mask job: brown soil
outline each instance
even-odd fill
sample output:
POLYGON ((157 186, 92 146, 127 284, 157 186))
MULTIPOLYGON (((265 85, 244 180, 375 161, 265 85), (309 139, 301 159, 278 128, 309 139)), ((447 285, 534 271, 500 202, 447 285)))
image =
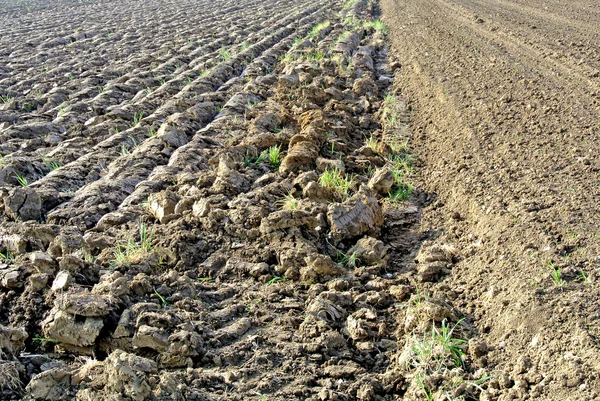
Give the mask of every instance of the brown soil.
MULTIPOLYGON (((407 383, 396 368, 407 301, 416 290, 410 265, 423 238, 411 230, 420 215, 419 194, 407 199, 413 157, 408 150, 407 112, 403 99, 388 93, 394 74, 387 60, 384 29, 373 22, 377 7, 365 0, 345 3, 312 1, 267 3, 256 1, 204 2, 200 8, 195 1, 139 2, 7 3, 1 13, 3 26, 12 27, 0 40, 6 62, 1 71, 0 200, 0 399, 91 400, 392 399, 407 383)), ((436 311, 438 322, 458 323, 448 304, 423 301, 436 311)), ((427 308, 423 308, 420 327, 431 326, 427 308)), ((470 333, 470 326, 463 322, 457 332, 470 333)), ((443 256, 440 264, 449 265, 453 259, 443 256)))
POLYGON ((346 1, 72 1, 61 2, 0 0, 0 101, 0 400, 423 400, 593 399, 598 397, 598 258, 597 197, 598 69, 594 10, 581 5, 536 7, 506 3, 495 5, 352 0, 346 1), (549 271, 561 272, 555 284, 549 271))
POLYGON ((430 290, 446 290, 456 307, 460 308, 476 326, 479 339, 490 347, 486 368, 500 380, 497 390, 484 399, 588 400, 600 398, 600 315, 598 310, 600 267, 599 158, 600 108, 599 13, 591 2, 551 2, 443 0, 425 1, 383 0, 383 21, 389 26, 393 52, 401 66, 395 83, 412 109, 413 148, 421 157, 418 186, 436 199, 424 212, 420 230, 435 233, 438 241, 455 245, 463 257, 447 278, 430 290), (561 269, 562 284, 557 286, 551 277, 552 267, 561 269))

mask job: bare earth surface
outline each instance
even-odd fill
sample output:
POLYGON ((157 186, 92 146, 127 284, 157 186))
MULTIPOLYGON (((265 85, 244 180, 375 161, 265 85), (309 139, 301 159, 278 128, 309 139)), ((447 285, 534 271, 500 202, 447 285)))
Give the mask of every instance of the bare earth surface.
POLYGON ((0 297, 0 400, 143 401, 147 400, 600 400, 599 217, 599 150, 600 11, 587 4, 399 0, 297 1, 128 0, 124 1, 0 1, 0 297))
POLYGON ((390 28, 393 54, 402 65, 395 84, 412 109, 413 151, 420 156, 418 187, 436 199, 424 212, 421 230, 435 233, 437 240, 456 245, 464 258, 452 269, 452 274, 435 287, 451 295, 453 305, 461 309, 476 326, 479 339, 488 345, 487 367, 500 381, 496 394, 505 394, 498 399, 598 400, 600 387, 600 313, 598 283, 600 271, 600 58, 600 11, 594 2, 455 0, 383 0, 383 20, 390 28), (560 270, 560 281, 552 272, 560 270))

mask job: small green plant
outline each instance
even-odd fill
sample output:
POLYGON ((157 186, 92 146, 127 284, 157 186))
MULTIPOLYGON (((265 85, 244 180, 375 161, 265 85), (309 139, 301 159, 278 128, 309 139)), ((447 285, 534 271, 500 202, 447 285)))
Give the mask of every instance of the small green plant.
POLYGON ((5 103, 9 103, 12 99, 13 98, 9 95, 1 96, 0 94, 0 103, 7 104, 5 103))
POLYGON ((556 286, 562 286, 566 283, 562 277, 562 268, 558 266, 555 266, 553 262, 549 262, 550 274, 553 281, 556 286))
POLYGON ((104 93, 105 89, 104 86, 100 86, 99 88, 98 86, 98 93, 99 95, 104 93))
POLYGON ((286 53, 286 54, 279 57, 279 61, 283 63, 290 63, 294 61, 295 60, 295 56, 291 53, 286 53))
POLYGON ((157 134, 156 129, 155 131, 154 127, 150 127, 148 130, 147 136, 150 137, 155 137, 157 134))
POLYGON ((349 16, 344 19, 344 24, 348 26, 346 27, 353 30, 358 29, 359 25, 359 24, 356 19, 352 16, 349 16))
POLYGON ((7 166, 8 163, 2 154, 0 154, 0 167, 3 167, 7 166))
POLYGON ((209 71, 207 70, 202 70, 204 71, 200 72, 199 76, 202 78, 206 77, 209 73, 209 71))
POLYGON ((399 126, 400 121, 397 110, 398 102, 396 97, 392 92, 388 92, 384 98, 383 106, 383 110, 381 116, 382 123, 384 130, 396 130, 399 126))
POLYGON ((335 169, 326 169, 321 175, 319 179, 319 183, 324 187, 330 188, 336 193, 343 198, 348 197, 349 190, 354 183, 354 176, 344 176, 340 170, 333 168, 335 169))
POLYGON ((377 32, 386 37, 388 33, 387 28, 384 23, 377 19, 376 20, 365 22, 363 25, 364 28, 373 28, 377 32))
POLYGON ((143 112, 137 113, 138 112, 134 113, 133 121, 131 125, 133 127, 140 123, 144 115, 143 112))
POLYGON ((145 223, 141 223, 140 226, 139 230, 140 240, 140 246, 142 250, 147 251, 151 251, 152 249, 152 233, 148 231, 148 229, 145 223))
POLYGON ((36 334, 32 340, 33 342, 42 345, 40 344, 49 343, 58 343, 58 341, 54 339, 50 338, 43 337, 38 334, 36 334))
POLYGON ((168 305, 168 301, 160 294, 154 288, 154 292, 155 294, 159 299, 163 307, 169 306, 168 305))
POLYGON ((219 52, 220 56, 222 60, 222 61, 226 61, 230 59, 231 58, 231 54, 227 49, 223 48, 221 48, 219 52))
POLYGON ((405 201, 409 198, 412 193, 413 189, 410 185, 406 184, 404 184, 404 185, 392 191, 388 194, 390 201, 394 202, 405 201))
POLYGON ((139 232, 139 242, 137 242, 131 238, 128 240, 126 244, 117 244, 113 253, 115 259, 113 264, 116 266, 124 266, 141 262, 153 249, 152 245, 153 233, 149 231, 145 223, 140 223, 139 232))
POLYGON ((350 31, 347 30, 340 34, 336 41, 337 42, 344 40, 350 36, 351 35, 350 31))
POLYGON ((406 362, 408 366, 417 369, 426 374, 445 371, 445 370, 464 366, 464 354, 463 349, 467 341, 466 340, 453 337, 454 331, 462 321, 462 318, 452 328, 446 320, 442 321, 442 326, 440 330, 433 324, 430 334, 425 334, 422 338, 412 337, 410 348, 411 353, 406 362))
POLYGON ((322 30, 330 26, 330 21, 326 20, 314 26, 308 34, 307 36, 310 40, 314 40, 318 38, 322 30))
POLYGON ((415 296, 413 302, 413 306, 416 308, 420 308, 423 302, 429 298, 428 294, 422 294, 418 286, 415 286, 415 296))
POLYGON ((585 283, 588 283, 589 281, 589 277, 585 272, 584 270, 580 270, 580 272, 577 277, 579 279, 585 283))
POLYGON ((193 81, 194 80, 190 77, 186 77, 184 83, 184 85, 190 85, 193 81))
POLYGON ((18 174, 15 174, 15 177, 20 185, 23 187, 27 187, 29 183, 28 182, 27 178, 18 174))
POLYGON ((120 151, 121 156, 125 156, 130 154, 130 150, 129 149, 125 144, 121 144, 120 151))
POLYGON ((324 58, 324 53, 321 51, 315 51, 308 54, 307 53, 306 59, 310 61, 318 61, 324 58))
POLYGON ((36 106, 30 103, 26 103, 23 105, 23 109, 27 112, 31 112, 36 109, 36 106))
POLYGON ((347 10, 354 6, 358 1, 359 0, 346 0, 342 8, 343 10, 347 10))
POLYGON ((285 198, 276 202, 282 205, 282 209, 287 210, 297 210, 298 208, 298 200, 294 197, 292 193, 290 192, 284 197, 285 198))
POLYGON ((90 253, 86 251, 86 252, 83 253, 84 259, 86 262, 91 263, 96 263, 97 259, 90 253))
POLYGON ((272 146, 266 150, 267 158, 268 161, 270 165, 274 168, 278 168, 281 163, 281 146, 279 145, 275 145, 273 146, 272 146))
POLYGON ((247 50, 250 46, 250 43, 246 41, 242 42, 242 43, 240 47, 240 50, 243 51, 247 50))
POLYGON ((11 262, 15 260, 14 255, 9 251, 11 250, 6 250, 5 253, 0 252, 0 259, 6 260, 7 261, 11 261, 11 262))
POLYGON ((389 145, 393 153, 398 156, 407 154, 409 150, 409 148, 408 139, 400 139, 402 140, 392 141, 389 144, 389 145))
POLYGON ((378 152, 379 144, 379 143, 375 137, 371 134, 368 138, 365 139, 366 146, 367 146, 376 153, 378 152))
POLYGON ((427 401, 431 401, 435 400, 433 394, 429 391, 428 391, 423 382, 423 375, 421 374, 417 374, 415 378, 419 387, 423 393, 427 401))
POLYGON ((283 277, 278 276, 274 276, 271 280, 269 280, 267 284, 270 285, 274 284, 275 283, 286 279, 283 277))
POLYGON ((357 267, 360 262, 360 261, 359 257, 358 259, 355 252, 348 254, 338 251, 336 255, 336 262, 345 265, 346 267, 350 267, 353 268, 357 267))
POLYGON ((298 46, 304 42, 304 39, 299 37, 300 38, 296 38, 293 43, 294 43, 294 46, 298 46))
POLYGON ((61 166, 58 162, 50 160, 44 158, 43 160, 44 164, 45 164, 54 171, 55 170, 59 169, 61 166))
POLYGON ((260 100, 256 99, 254 100, 249 100, 247 103, 247 108, 250 110, 254 109, 255 106, 260 103, 260 100))
POLYGON ((265 159, 265 157, 264 153, 261 153, 257 156, 252 156, 248 150, 247 150, 245 154, 243 162, 245 167, 249 167, 249 166, 258 164, 262 163, 265 159))
POLYGON ((62 117, 65 115, 65 109, 63 105, 62 104, 58 106, 59 112, 59 116, 62 117))

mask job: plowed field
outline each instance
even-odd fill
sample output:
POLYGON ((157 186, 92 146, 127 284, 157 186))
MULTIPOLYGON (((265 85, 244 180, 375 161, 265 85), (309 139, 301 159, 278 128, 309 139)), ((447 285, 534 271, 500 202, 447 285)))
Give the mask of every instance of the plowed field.
POLYGON ((508 400, 512 399, 585 400, 598 398, 600 311, 598 304, 600 233, 598 206, 599 48, 599 10, 582 3, 563 4, 453 0, 243 1, 167 0, 81 1, 0 1, 0 299, 0 400, 508 400))

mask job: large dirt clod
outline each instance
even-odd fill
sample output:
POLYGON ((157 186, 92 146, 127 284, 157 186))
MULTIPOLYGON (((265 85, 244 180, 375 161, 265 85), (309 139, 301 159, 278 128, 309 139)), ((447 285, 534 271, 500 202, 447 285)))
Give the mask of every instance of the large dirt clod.
POLYGON ((331 204, 328 208, 327 216, 331 229, 330 233, 332 237, 337 240, 355 237, 372 231, 383 225, 383 215, 380 205, 370 192, 369 188, 361 187, 360 191, 355 195, 342 204, 331 204))
POLYGON ((28 187, 23 188, 16 188, 12 190, 4 200, 5 211, 8 216, 15 220, 20 219, 25 221, 30 220, 40 220, 42 205, 40 196, 36 191, 28 187))
POLYGON ((157 373, 157 365, 154 361, 119 350, 117 350, 109 355, 105 363, 106 381, 106 389, 115 393, 126 397, 135 401, 141 401, 146 399, 151 395, 152 388, 149 382, 149 375, 157 373))
POLYGON ((148 199, 148 205, 154 216, 161 224, 165 224, 177 217, 175 213, 175 208, 180 198, 174 193, 170 191, 164 191, 156 194, 152 194, 148 199))
POLYGON ((0 325, 0 356, 7 355, 12 357, 18 355, 25 345, 25 341, 28 336, 27 332, 22 328, 17 328, 7 327, 0 325))
POLYGON ((80 321, 76 316, 63 311, 55 307, 48 315, 46 319, 42 322, 42 327, 45 337, 67 344, 82 347, 93 346, 104 325, 102 318, 92 317, 86 317, 80 321))

